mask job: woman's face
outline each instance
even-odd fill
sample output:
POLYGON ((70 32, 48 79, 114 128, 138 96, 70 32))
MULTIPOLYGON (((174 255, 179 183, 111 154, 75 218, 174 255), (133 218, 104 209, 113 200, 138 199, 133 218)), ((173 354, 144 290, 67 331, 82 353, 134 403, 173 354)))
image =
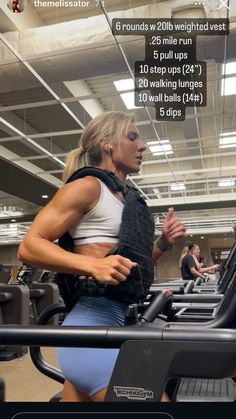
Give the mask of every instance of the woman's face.
POLYGON ((143 152, 145 151, 146 147, 139 135, 138 129, 134 123, 131 123, 129 127, 126 135, 117 140, 117 142, 113 143, 112 150, 112 158, 117 170, 121 171, 125 175, 133 173, 139 172, 143 157, 143 152))
POLYGON ((197 257, 199 257, 200 253, 200 249, 198 245, 195 245, 193 249, 193 255, 197 257))

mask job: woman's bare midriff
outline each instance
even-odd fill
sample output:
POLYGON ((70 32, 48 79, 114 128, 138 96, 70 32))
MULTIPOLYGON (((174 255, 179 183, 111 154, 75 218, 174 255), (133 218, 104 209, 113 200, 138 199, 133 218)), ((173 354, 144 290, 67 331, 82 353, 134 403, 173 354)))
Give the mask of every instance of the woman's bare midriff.
POLYGON ((89 256, 97 258, 102 258, 106 256, 111 249, 117 246, 117 243, 92 243, 88 244, 84 244, 77 246, 74 247, 74 253, 76 253, 82 255, 89 256))

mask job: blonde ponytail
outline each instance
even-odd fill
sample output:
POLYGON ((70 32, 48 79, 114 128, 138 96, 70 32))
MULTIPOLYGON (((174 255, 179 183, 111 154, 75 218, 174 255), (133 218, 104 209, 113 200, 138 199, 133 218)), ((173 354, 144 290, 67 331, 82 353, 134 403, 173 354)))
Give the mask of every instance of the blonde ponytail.
POLYGON ((182 265, 182 261, 185 256, 190 253, 191 253, 191 252, 188 246, 184 246, 183 250, 182 251, 181 256, 179 260, 179 265, 180 269, 182 265))
POLYGON ((85 166, 85 153, 82 147, 78 147, 78 148, 72 150, 67 154, 65 162, 66 162, 66 165, 64 169, 62 178, 65 183, 75 170, 77 170, 81 167, 85 166))
POLYGON ((185 256, 189 254, 192 254, 193 248, 197 245, 191 242, 187 242, 188 244, 184 246, 183 250, 182 251, 181 256, 179 260, 179 265, 180 269, 182 265, 182 261, 185 256))

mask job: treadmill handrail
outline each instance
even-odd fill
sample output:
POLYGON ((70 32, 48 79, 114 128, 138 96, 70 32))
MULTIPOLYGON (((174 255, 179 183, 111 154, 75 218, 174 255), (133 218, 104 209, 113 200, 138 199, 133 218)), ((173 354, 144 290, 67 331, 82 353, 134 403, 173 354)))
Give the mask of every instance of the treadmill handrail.
MULTIPOLYGON (((21 345, 36 346, 41 345, 47 347, 90 347, 113 348, 119 348, 126 340, 163 340, 163 328, 132 326, 117 327, 109 328, 111 327, 79 326, 52 327, 50 326, 0 326, 0 344, 13 345, 17 343, 21 345)), ((236 330, 232 329, 206 329, 204 325, 195 325, 191 333, 180 326, 173 329, 173 337, 171 328, 169 331, 168 340, 178 340, 183 342, 191 341, 198 342, 202 341, 207 342, 236 343, 236 330)))

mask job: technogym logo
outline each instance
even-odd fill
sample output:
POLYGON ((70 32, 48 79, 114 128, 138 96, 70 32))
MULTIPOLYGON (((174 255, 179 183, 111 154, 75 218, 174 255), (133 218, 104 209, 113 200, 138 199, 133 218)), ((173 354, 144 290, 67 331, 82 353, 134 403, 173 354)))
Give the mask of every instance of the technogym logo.
POLYGON ((114 386, 113 389, 116 395, 116 397, 124 397, 130 400, 140 400, 153 399, 154 397, 154 392, 151 390, 147 390, 143 388, 130 387, 126 387, 114 386))

